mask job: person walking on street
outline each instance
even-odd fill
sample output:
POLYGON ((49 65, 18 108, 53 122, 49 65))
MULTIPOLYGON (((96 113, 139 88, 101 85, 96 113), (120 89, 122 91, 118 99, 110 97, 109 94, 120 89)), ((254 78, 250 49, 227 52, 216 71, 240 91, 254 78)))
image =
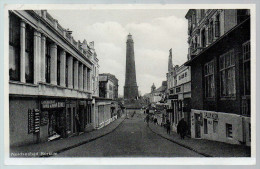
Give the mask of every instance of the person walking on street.
POLYGON ((177 133, 180 134, 181 139, 184 139, 188 128, 188 126, 185 120, 184 119, 183 117, 179 122, 177 126, 177 133))
POLYGON ((147 126, 149 126, 149 122, 150 118, 149 120, 149 114, 147 114, 146 118, 147 126))
POLYGON ((78 136, 80 133, 80 128, 81 124, 80 123, 79 116, 77 113, 75 118, 76 126, 76 131, 78 136))
POLYGON ((170 134, 170 121, 168 120, 167 119, 166 124, 167 134, 171 135, 170 134))

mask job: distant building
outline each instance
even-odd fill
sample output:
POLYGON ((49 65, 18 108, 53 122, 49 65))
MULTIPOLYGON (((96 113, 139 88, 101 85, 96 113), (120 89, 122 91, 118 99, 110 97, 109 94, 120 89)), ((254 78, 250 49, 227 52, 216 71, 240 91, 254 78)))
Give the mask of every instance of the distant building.
POLYGON ((191 109, 191 136, 194 138, 200 138, 236 144, 243 144, 250 145, 251 141, 251 127, 250 116, 251 112, 250 108, 251 104, 250 97, 251 93, 250 84, 250 60, 251 56, 250 49, 250 11, 245 9, 190 9, 186 15, 188 22, 188 41, 189 45, 188 60, 185 65, 191 67, 191 109))
POLYGON ((112 99, 117 99, 118 97, 118 79, 113 75, 109 73, 102 73, 104 74, 99 74, 99 89, 100 97, 112 99))
POLYGON ((164 103, 164 100, 166 96, 167 86, 167 82, 165 81, 163 81, 161 86, 160 87, 156 89, 156 86, 153 84, 151 87, 151 92, 147 94, 144 95, 144 98, 147 98, 149 103, 155 105, 155 104, 160 102, 163 103, 164 103))
POLYGON ((111 122, 117 118, 118 103, 116 99, 118 98, 118 79, 113 75, 109 73, 102 73, 104 74, 99 74, 99 96, 94 96, 95 100, 95 120, 96 128, 101 128, 107 125, 111 122))
MULTIPOLYGON (((177 64, 175 67, 170 68, 168 73, 167 74, 167 83, 169 84, 167 98, 168 107, 167 116, 171 122, 172 128, 173 131, 177 132, 177 126, 179 121, 183 118, 187 123, 189 127, 188 134, 190 134, 191 118, 190 114, 191 102, 191 84, 190 67, 188 66, 181 65, 180 68, 177 64)), ((169 59, 169 63, 173 60, 169 59)), ((171 57, 171 53, 170 56, 168 57, 171 57)))

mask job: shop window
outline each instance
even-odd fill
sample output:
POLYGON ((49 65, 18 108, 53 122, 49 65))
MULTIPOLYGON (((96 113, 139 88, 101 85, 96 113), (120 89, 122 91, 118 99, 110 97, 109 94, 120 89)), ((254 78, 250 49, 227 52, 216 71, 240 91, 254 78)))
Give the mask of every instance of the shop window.
POLYGON ((15 15, 10 13, 9 28, 9 76, 10 80, 19 81, 20 81, 20 19, 16 16, 15 15))
POLYGON ((250 89, 251 83, 250 61, 251 56, 250 49, 250 41, 247 41, 247 42, 243 44, 243 74, 244 78, 243 76, 244 86, 244 95, 250 95, 251 91, 250 89))
POLYGON ((220 93, 221 97, 235 97, 236 93, 235 76, 235 65, 234 50, 230 50, 230 51, 220 56, 219 62, 220 72, 220 93))
POLYGON ((216 15, 215 26, 215 37, 219 37, 220 35, 220 15, 218 15, 220 14, 216 15))
POLYGON ((204 69, 204 73, 205 89, 205 98, 214 98, 215 96, 215 90, 214 73, 214 60, 211 61, 205 64, 204 69))
POLYGON ((50 70, 51 72, 50 67, 51 62, 50 47, 50 42, 46 40, 46 46, 45 50, 46 48, 46 52, 45 63, 46 61, 45 66, 46 66, 45 71, 46 83, 50 83, 50 70))
POLYGON ((213 120, 213 133, 217 133, 218 123, 218 121, 213 120))
POLYGON ((204 118, 204 134, 208 134, 208 129, 207 120, 208 119, 204 118))
POLYGON ((231 138, 233 137, 232 132, 232 125, 227 123, 226 124, 226 137, 231 138))
POLYGON ((67 130, 67 133, 70 134, 72 132, 71 127, 72 123, 71 125, 71 115, 72 111, 71 113, 71 108, 66 109, 68 110, 67 113, 67 118, 66 116, 67 124, 66 123, 67 127, 66 126, 67 130))

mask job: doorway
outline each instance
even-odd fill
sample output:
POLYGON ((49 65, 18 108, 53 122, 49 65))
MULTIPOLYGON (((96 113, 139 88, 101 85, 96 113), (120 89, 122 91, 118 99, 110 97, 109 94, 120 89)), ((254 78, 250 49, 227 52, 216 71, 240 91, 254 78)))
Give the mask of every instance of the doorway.
POLYGON ((200 114, 194 114, 195 116, 195 138, 201 138, 200 123, 200 114))

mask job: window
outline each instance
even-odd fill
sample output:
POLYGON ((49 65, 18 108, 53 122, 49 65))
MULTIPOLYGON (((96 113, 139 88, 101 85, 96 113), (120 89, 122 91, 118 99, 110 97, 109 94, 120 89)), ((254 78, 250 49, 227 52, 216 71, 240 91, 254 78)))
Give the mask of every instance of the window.
POLYGON ((208 129, 207 120, 208 119, 204 118, 204 134, 208 134, 208 129))
POLYGON ((75 70, 74 62, 75 62, 73 58, 72 65, 72 80, 73 84, 72 85, 74 89, 75 87, 75 81, 74 74, 75 72, 74 68, 75 70))
POLYGON ((45 47, 46 51, 46 58, 45 56, 46 62, 45 60, 46 64, 45 62, 46 69, 45 70, 46 83, 50 83, 50 66, 51 62, 50 49, 50 44, 47 40, 46 43, 46 49, 45 47))
POLYGON ((181 88, 179 87, 176 88, 176 93, 179 93, 181 90, 181 88))
POLYGON ((20 81, 20 22, 19 18, 15 16, 16 15, 10 13, 9 32, 9 74, 10 80, 19 81, 20 81))
POLYGON ((213 133, 217 133, 218 123, 218 121, 213 120, 213 133))
POLYGON ((210 21, 208 31, 208 39, 209 43, 212 43, 213 39, 213 21, 210 21))
POLYGON ((211 61, 205 64, 204 68, 204 72, 205 88, 205 98, 214 98, 215 96, 215 92, 214 75, 214 60, 211 61))
POLYGON ((205 16, 205 9, 201 9, 201 21, 205 16))
POLYGON ((28 25, 26 26, 25 37, 25 77, 26 83, 33 83, 34 69, 33 71, 34 65, 34 56, 33 52, 34 42, 34 32, 32 27, 28 25))
POLYGON ((65 77, 65 82, 67 88, 68 86, 68 63, 69 65, 68 61, 68 57, 66 57, 66 64, 65 77))
POLYGON ((227 123, 226 124, 226 137, 230 138, 234 137, 232 135, 232 125, 227 123))
POLYGON ((202 47, 206 47, 207 42, 206 41, 206 32, 204 28, 201 32, 201 45, 202 47))
POLYGON ((61 52, 58 46, 57 49, 57 85, 60 85, 60 73, 61 65, 60 56, 61 52))
POLYGON ((251 82, 249 81, 251 81, 250 66, 250 56, 251 58, 250 49, 250 41, 249 41, 243 44, 243 74, 244 78, 243 76, 244 86, 244 95, 250 95, 251 92, 250 91, 251 82))
POLYGON ((216 15, 215 26, 215 37, 219 37, 220 35, 220 15, 218 15, 220 14, 216 15))
POLYGON ((236 93, 235 78, 235 65, 234 50, 230 50, 230 51, 220 56, 219 60, 220 74, 220 93, 221 97, 235 97, 236 93))

